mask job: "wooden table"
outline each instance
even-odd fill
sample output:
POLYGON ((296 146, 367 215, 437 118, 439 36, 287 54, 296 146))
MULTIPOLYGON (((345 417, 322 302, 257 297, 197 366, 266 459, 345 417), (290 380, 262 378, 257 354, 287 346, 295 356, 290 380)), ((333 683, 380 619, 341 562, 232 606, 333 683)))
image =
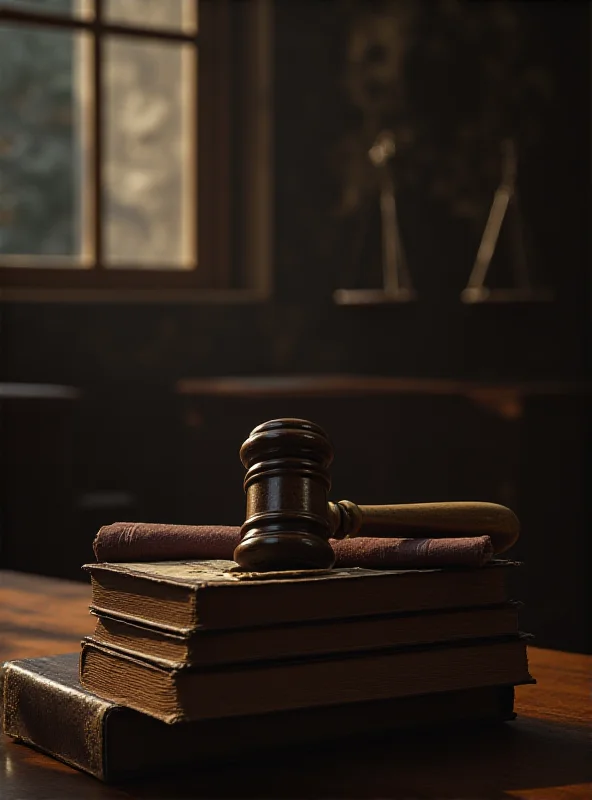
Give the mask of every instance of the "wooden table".
MULTIPOLYGON (((278 758, 264 757, 255 763, 237 761, 189 775, 109 786, 1 735, 0 740, 0 797, 4 800, 73 800, 103 798, 235 798, 239 797, 416 798, 525 798, 529 799, 592 798, 591 720, 590 683, 592 657, 530 648, 530 664, 539 685, 517 688, 517 721, 478 733, 455 733, 445 737, 427 732, 392 736, 370 746, 360 742, 354 751, 340 752, 336 748, 320 751, 287 753, 278 758)), ((92 631, 93 623, 87 611, 89 592, 87 585, 0 571, 0 661, 75 651, 81 636, 92 631)))

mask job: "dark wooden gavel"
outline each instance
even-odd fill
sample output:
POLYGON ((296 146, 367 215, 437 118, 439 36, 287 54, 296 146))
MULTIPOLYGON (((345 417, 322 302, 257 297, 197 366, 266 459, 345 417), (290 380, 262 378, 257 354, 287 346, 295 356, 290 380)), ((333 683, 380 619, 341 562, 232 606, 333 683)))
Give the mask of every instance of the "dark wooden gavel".
POLYGON ((336 558, 328 539, 358 536, 389 537, 446 537, 489 535, 495 554, 507 550, 518 539, 519 523, 514 513, 506 506, 483 502, 454 502, 367 506, 345 501, 334 503, 327 501, 331 483, 329 469, 333 459, 333 448, 323 428, 306 420, 286 418, 265 422, 254 429, 240 449, 241 461, 247 470, 244 481, 247 503, 246 518, 241 530, 241 540, 234 552, 234 559, 242 568, 254 571, 317 569, 331 569, 336 558))

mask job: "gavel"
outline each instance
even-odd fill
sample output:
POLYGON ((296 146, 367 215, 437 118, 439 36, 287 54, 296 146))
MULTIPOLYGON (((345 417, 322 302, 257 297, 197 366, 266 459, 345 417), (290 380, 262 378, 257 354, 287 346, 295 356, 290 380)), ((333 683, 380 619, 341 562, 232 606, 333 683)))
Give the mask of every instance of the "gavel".
POLYGON ((285 418, 268 421, 254 428, 240 450, 240 458, 246 470, 244 481, 247 505, 245 521, 241 528, 241 540, 234 552, 234 559, 241 568, 258 572, 294 570, 329 569, 334 565, 335 556, 329 540, 357 536, 423 538, 489 535, 494 553, 503 552, 513 545, 519 534, 519 520, 508 507, 489 502, 450 502, 389 505, 357 505, 350 501, 329 502, 328 495, 331 485, 329 468, 333 460, 333 448, 327 434, 320 426, 303 419, 285 418))

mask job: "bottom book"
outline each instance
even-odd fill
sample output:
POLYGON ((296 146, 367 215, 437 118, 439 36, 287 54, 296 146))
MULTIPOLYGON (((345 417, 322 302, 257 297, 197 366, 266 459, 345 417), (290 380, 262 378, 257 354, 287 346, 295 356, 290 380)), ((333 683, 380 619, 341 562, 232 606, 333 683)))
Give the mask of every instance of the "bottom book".
POLYGON ((3 725, 6 734, 105 781, 117 781, 133 776, 212 759, 242 754, 249 750, 315 744, 355 736, 379 734, 390 730, 480 722, 492 723, 513 719, 514 686, 494 686, 385 700, 184 723, 168 724, 98 697, 81 687, 78 678, 79 653, 6 662, 2 669, 3 725))

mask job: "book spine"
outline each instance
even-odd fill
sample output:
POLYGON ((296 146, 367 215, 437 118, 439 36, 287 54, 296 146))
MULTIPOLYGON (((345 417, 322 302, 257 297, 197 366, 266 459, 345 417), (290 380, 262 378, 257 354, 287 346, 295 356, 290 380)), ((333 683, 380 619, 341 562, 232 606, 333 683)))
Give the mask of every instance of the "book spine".
POLYGON ((106 780, 104 744, 104 723, 113 704, 71 687, 66 691, 48 674, 42 671, 32 672, 18 662, 7 662, 3 668, 3 721, 4 731, 8 736, 32 746, 68 764, 91 774, 101 780, 106 780))
POLYGON ((104 781, 113 781, 135 774, 151 774, 165 768, 189 766, 193 772, 203 762, 232 754, 263 753, 289 747, 311 746, 341 740, 345 749, 349 738, 355 750, 363 739, 395 730, 475 724, 493 724, 513 719, 514 686, 497 686, 422 696, 274 713, 177 725, 169 725, 88 694, 78 685, 76 665, 79 654, 72 654, 7 663, 0 673, 0 681, 4 683, 4 727, 8 735, 104 781))
POLYGON ((83 638, 80 662, 80 682, 87 690, 169 724, 292 711, 325 706, 390 700, 410 696, 420 696, 502 685, 516 685, 535 682, 529 672, 525 637, 521 635, 503 640, 476 640, 455 643, 451 646, 403 647, 339 657, 321 657, 299 661, 269 662, 246 668, 242 665, 201 670, 167 669, 150 659, 141 659, 98 644, 89 637, 83 638), (140 697, 136 690, 139 685, 145 689, 140 697))

